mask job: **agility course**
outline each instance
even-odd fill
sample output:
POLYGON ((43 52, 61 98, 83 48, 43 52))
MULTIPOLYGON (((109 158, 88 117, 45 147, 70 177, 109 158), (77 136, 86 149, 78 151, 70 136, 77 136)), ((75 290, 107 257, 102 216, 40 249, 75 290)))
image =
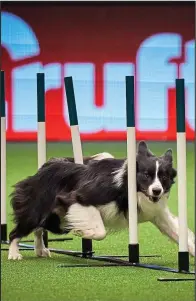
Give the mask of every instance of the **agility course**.
MULTIPOLYGON (((130 300, 130 297, 137 301, 150 300, 155 301, 159 300, 164 301, 168 300, 171 295, 173 300, 194 300, 194 281, 172 282, 158 282, 156 277, 180 277, 178 275, 154 270, 123 267, 99 268, 57 268, 57 265, 66 264, 81 264, 81 259, 80 259, 53 253, 52 258, 40 259, 35 257, 34 251, 24 251, 20 252, 24 256, 24 260, 17 262, 12 262, 7 260, 7 252, 2 252, 2 293, 5 301, 14 300, 28 300, 33 301, 37 298, 42 301, 49 300, 60 300, 67 301, 88 300, 125 301, 130 300)), ((140 254, 161 254, 162 258, 142 258, 142 262, 156 264, 161 264, 175 268, 177 267, 177 255, 178 247, 162 235, 151 224, 139 225, 140 254)), ((11 193, 11 185, 21 178, 34 173, 37 168, 37 144, 15 143, 8 143, 7 148, 8 194, 11 193)), ((123 232, 110 235, 104 240, 100 242, 93 242, 93 248, 97 254, 121 254, 127 257, 128 231, 123 232)), ((188 207, 189 225, 193 229, 194 225, 193 210, 194 206, 193 183, 193 168, 194 152, 193 145, 187 144, 187 185, 189 202, 188 207)), ((85 155, 101 152, 106 149, 117 157, 121 157, 125 155, 126 151, 126 143, 83 143, 83 151, 85 155)), ((48 143, 47 150, 48 158, 52 156, 72 156, 72 145, 68 143, 48 143)), ((81 239, 76 237, 72 241, 64 242, 52 242, 48 244, 52 248, 76 250, 81 251, 81 239)), ((149 142, 150 148, 156 153, 161 155, 164 149, 172 146, 174 150, 174 158, 176 158, 175 144, 166 142, 162 143, 153 143, 149 142)), ((170 207, 173 212, 177 212, 177 187, 175 185, 170 198, 170 207)), ((7 212, 8 231, 12 227, 11 216, 12 211, 8 201, 7 212)), ((83 258, 82 262, 87 263, 92 265, 97 263, 83 258)), ((194 269, 194 259, 190 258, 190 269, 194 269)), ((182 274, 181 277, 185 280, 191 276, 182 274)), ((49 238, 55 237, 49 234, 49 238)), ((29 238, 33 238, 33 234, 29 238)))
MULTIPOLYGON (((8 243, 7 223, 6 210, 6 117, 5 94, 5 78, 4 71, 1 71, 1 180, 1 240, 4 245, 8 243)), ((46 144, 45 121, 45 101, 44 78, 44 74, 38 74, 37 79, 37 124, 38 128, 37 141, 37 156, 38 168, 43 165, 46 161, 46 144)), ((48 240, 47 233, 45 230, 44 235, 44 240, 45 246, 48 246, 48 240)), ((58 241, 71 240, 71 238, 55 238, 51 241, 58 241)), ((24 242, 33 242, 33 240, 27 240, 24 242)), ((27 246, 26 249, 30 249, 27 246)), ((25 247, 22 248, 25 249, 25 247)))
MULTIPOLYGON (((177 136, 177 156, 178 182, 178 201, 179 223, 180 227, 179 236, 178 269, 171 268, 159 265, 142 263, 140 261, 138 233, 137 216, 136 176, 136 160, 132 160, 136 157, 135 113, 134 104, 135 95, 134 92, 134 76, 126 76, 126 103, 127 143, 128 175, 129 217, 129 228, 128 261, 122 259, 123 255, 103 255, 99 256, 94 254, 91 240, 82 239, 82 252, 60 249, 50 248, 51 252, 78 257, 86 258, 90 261, 94 260, 104 262, 96 267, 122 266, 137 267, 175 273, 190 274, 194 274, 189 267, 189 262, 187 228, 187 208, 186 155, 185 109, 185 98, 184 79, 176 79, 176 92, 177 136)), ((83 155, 80 137, 77 113, 74 93, 73 80, 71 76, 65 79, 65 88, 69 114, 74 158, 76 163, 83 163, 83 155)), ((38 158, 38 168, 46 162, 45 108, 44 73, 37 74, 38 132, 37 148, 38 158)), ((1 122, 3 133, 1 142, 2 148, 2 163, 1 175, 5 180, 6 170, 6 143, 5 104, 4 89, 2 89, 1 98, 1 122)), ((2 181, 1 209, 3 222, 1 226, 2 234, 2 243, 7 244, 6 231, 6 182, 2 181)), ((95 267, 88 262, 87 264, 62 264, 58 267, 95 267)), ((20 243, 21 250, 32 250, 33 246, 24 243, 20 243)), ((183 280, 183 278, 159 278, 158 280, 164 281, 168 280, 175 281, 183 280)), ((4 88, 4 72, 1 72, 1 83, 4 88)), ((48 245, 47 232, 44 237, 46 246, 48 245)), ((148 255, 145 257, 156 257, 156 255, 148 255)), ((193 278, 185 279, 188 280, 195 280, 193 278)))
MULTIPOLYGON (((37 155, 38 169, 46 162, 46 130, 45 107, 45 78, 44 73, 38 73, 37 76, 37 145, 37 155)), ((72 140, 73 154, 75 162, 82 164, 83 162, 83 156, 79 130, 78 119, 75 100, 73 81, 71 77, 65 78, 65 89, 67 96, 67 100, 72 140)), ((101 261, 108 261, 108 263, 104 263, 104 266, 114 266, 119 265, 119 261, 117 261, 111 255, 110 259, 93 255, 92 240, 82 239, 82 249, 81 252, 75 251, 50 248, 50 251, 55 253, 80 257, 85 258, 98 259, 101 261)), ((2 96, 2 122, 3 126, 2 129, 4 132, 2 136, 2 156, 4 156, 4 166, 2 163, 2 178, 6 178, 6 154, 5 117, 5 89, 3 89, 2 96)), ((8 245, 9 243, 7 239, 6 204, 5 198, 6 190, 6 183, 2 182, 2 204, 2 221, 4 221, 1 226, 1 230, 3 234, 1 239, 3 244, 8 245)), ((130 144, 134 143, 136 148, 134 120, 134 113, 127 118, 127 125, 129 122, 132 126, 128 130, 131 135, 131 139, 127 139, 130 144)), ((131 97, 130 108, 132 113, 134 110, 134 95, 133 76, 130 81, 131 89, 126 90, 131 93, 127 98, 131 97)), ((73 238, 55 238, 48 240, 47 231, 44 231, 44 242, 46 247, 48 247, 48 242, 71 240, 73 238)), ((32 240, 22 240, 19 245, 21 250, 30 250, 34 248, 33 245, 25 244, 34 241, 32 240)), ((134 252, 130 252, 131 259, 132 255, 134 256, 131 262, 135 262, 135 255, 138 262, 139 256, 139 245, 137 245, 135 250, 135 244, 129 246, 130 250, 132 248, 134 252)), ((3 88, 5 86, 4 79, 4 71, 1 71, 1 84, 3 88)), ((91 265, 81 263, 83 264, 72 265, 72 267, 88 267, 91 265)), ((135 170, 135 162, 130 159, 131 169, 135 170)), ((144 255, 140 257, 161 257, 156 255, 144 255)), ((134 196, 136 205, 136 195, 135 190, 131 192, 134 196)), ((120 255, 115 256, 119 258, 122 256, 120 255)), ((134 226, 134 231, 136 231, 136 227, 134 226)), ((127 104, 129 107, 129 103, 127 100, 127 104)), ((136 208, 134 204, 134 211, 136 208)), ((1 249, 6 251, 7 249, 1 249)), ((135 151, 134 156, 135 158, 135 151)))

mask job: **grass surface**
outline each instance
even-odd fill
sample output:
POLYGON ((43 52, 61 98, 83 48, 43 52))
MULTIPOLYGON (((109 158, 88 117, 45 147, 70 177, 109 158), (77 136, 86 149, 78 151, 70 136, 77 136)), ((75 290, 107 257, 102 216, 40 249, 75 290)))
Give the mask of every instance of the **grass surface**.
MULTIPOLYGON (((2 301, 9 301, 126 301, 182 301, 187 300, 192 301, 194 298, 194 282, 169 282, 165 283, 156 281, 158 277, 176 277, 175 274, 144 269, 124 267, 86 268, 58 268, 57 265, 61 263, 73 263, 86 262, 86 260, 76 259, 62 255, 52 254, 52 258, 36 258, 33 251, 22 251, 24 258, 22 261, 15 262, 7 260, 7 251, 3 251, 2 256, 2 301)), ((11 209, 9 205, 9 195, 12 189, 12 185, 23 178, 36 172, 37 161, 36 144, 31 143, 27 144, 15 143, 7 145, 7 200, 8 220, 9 232, 12 228, 11 215, 11 209)), ((170 242, 167 238, 160 234, 158 230, 150 224, 146 223, 139 226, 140 251, 141 255, 146 254, 161 254, 162 258, 141 259, 142 262, 155 264, 177 268, 177 246, 170 242)), ((96 254, 114 254, 127 255, 128 233, 129 232, 125 231, 108 236, 104 241, 92 243, 96 254)), ((189 227, 194 230, 194 151, 193 144, 188 144, 187 154, 188 200, 188 207, 189 227)), ((104 151, 110 152, 117 157, 122 157, 126 155, 126 144, 122 143, 86 143, 83 145, 84 155, 89 155, 104 151)), ((70 144, 62 143, 48 143, 48 147, 47 152, 48 158, 52 156, 68 156, 72 155, 72 148, 70 144)), ((73 241, 62 242, 58 243, 50 243, 50 246, 65 249, 81 250, 81 240, 74 237, 73 241)), ((149 143, 149 145, 156 154, 162 154, 166 147, 172 147, 174 151, 175 165, 176 167, 176 145, 164 143, 149 143)), ((175 185, 172 190, 169 205, 173 213, 177 214, 177 186, 175 185)), ((191 269, 193 269, 194 262, 191 258, 191 269)))

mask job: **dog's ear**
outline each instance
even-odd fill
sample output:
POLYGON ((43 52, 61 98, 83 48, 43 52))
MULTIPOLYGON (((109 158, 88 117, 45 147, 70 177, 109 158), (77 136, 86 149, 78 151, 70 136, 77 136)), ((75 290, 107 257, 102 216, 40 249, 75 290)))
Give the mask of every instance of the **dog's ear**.
POLYGON ((57 206, 64 207, 68 205, 68 199, 66 195, 62 195, 61 194, 57 195, 55 199, 56 205, 57 206))
POLYGON ((138 145, 138 154, 141 155, 147 156, 149 157, 154 156, 152 152, 149 150, 147 145, 145 141, 140 141, 138 145))
POLYGON ((55 199, 56 206, 65 207, 67 207, 75 203, 76 202, 76 198, 77 196, 76 191, 73 191, 69 193, 58 194, 55 199))
POLYGON ((163 156, 166 161, 170 163, 174 162, 173 161, 173 156, 172 149, 168 149, 163 156))
POLYGON ((147 155, 148 150, 147 145, 145 142, 146 141, 140 141, 138 145, 138 154, 141 155, 147 155))

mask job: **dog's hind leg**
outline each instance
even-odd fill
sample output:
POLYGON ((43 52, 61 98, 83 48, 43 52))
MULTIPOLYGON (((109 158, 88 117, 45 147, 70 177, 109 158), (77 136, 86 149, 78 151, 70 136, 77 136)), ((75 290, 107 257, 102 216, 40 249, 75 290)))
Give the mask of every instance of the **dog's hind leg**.
POLYGON ((36 256, 41 257, 51 257, 51 255, 49 249, 46 248, 44 244, 43 237, 43 229, 41 228, 34 230, 34 238, 35 248, 35 252, 36 256))
POLYGON ((10 232, 9 237, 10 243, 8 257, 9 260, 20 260, 22 259, 22 255, 19 252, 18 244, 21 238, 22 238, 30 234, 33 230, 32 228, 23 227, 22 225, 18 224, 17 224, 15 228, 10 232))
POLYGON ((18 238, 14 238, 10 244, 8 256, 9 261, 10 260, 20 260, 22 259, 22 255, 19 252, 18 243, 20 239, 18 238))
MULTIPOLYGON (((77 201, 77 197, 76 192, 72 192, 68 195, 58 195, 56 198, 56 203, 63 208, 63 206, 66 207, 63 218, 65 223, 61 228, 62 232, 71 232, 75 235, 88 239, 101 240, 105 238, 106 232, 104 224, 101 216, 99 211, 96 207, 91 205, 87 206, 81 204, 77 201)), ((63 211, 61 208, 61 215, 63 211)))

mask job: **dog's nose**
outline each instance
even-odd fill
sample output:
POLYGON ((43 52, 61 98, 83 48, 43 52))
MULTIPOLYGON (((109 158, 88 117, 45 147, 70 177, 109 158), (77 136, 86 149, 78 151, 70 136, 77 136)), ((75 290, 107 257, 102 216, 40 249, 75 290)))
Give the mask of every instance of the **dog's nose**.
POLYGON ((159 188, 154 188, 153 190, 152 188, 153 195, 158 196, 160 195, 161 191, 161 189, 159 188))

